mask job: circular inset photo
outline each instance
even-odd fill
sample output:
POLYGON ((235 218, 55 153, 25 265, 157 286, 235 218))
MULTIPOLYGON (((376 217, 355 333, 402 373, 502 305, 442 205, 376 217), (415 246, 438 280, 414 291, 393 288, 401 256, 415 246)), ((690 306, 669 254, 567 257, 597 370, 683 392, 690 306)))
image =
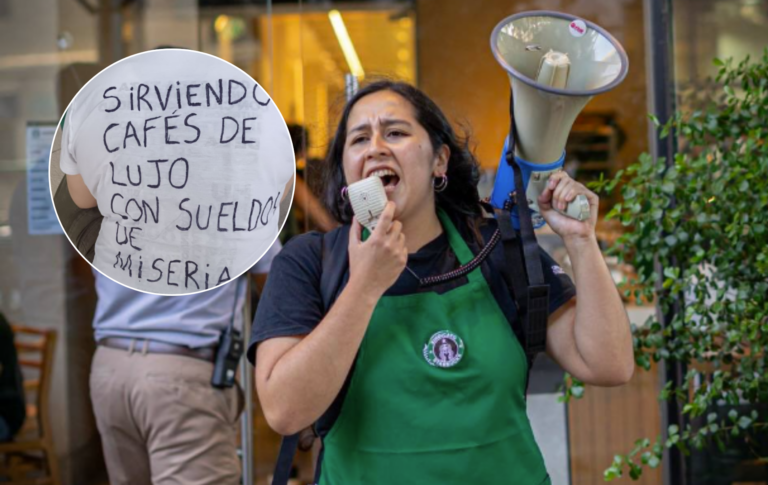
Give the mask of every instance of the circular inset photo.
POLYGON ((51 172, 59 169, 64 175, 51 181, 57 215, 71 243, 100 273, 127 287, 152 294, 177 295, 201 292, 229 282, 253 266, 271 246, 279 234, 281 200, 291 196, 295 170, 295 159, 289 132, 280 112, 265 90, 242 70, 212 55, 181 49, 161 49, 134 55, 105 68, 85 85, 72 100, 59 123, 60 157, 51 156, 51 172))

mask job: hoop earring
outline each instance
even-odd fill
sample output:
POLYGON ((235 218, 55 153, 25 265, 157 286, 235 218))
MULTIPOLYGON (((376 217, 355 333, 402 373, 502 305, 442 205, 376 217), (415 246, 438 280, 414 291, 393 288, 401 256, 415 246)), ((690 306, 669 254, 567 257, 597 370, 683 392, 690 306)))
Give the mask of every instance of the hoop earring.
POLYGON ((345 186, 341 188, 340 193, 341 200, 345 203, 348 202, 348 188, 349 187, 345 186))
POLYGON ((432 181, 434 190, 437 193, 443 192, 447 188, 448 184, 448 175, 444 174, 439 177, 434 177, 432 181))

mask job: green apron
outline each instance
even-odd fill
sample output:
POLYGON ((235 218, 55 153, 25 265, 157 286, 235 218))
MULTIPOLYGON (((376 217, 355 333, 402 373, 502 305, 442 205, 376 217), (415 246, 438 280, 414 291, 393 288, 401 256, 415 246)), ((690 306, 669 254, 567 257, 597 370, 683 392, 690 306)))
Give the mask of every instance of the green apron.
MULTIPOLYGON (((320 485, 371 484, 484 484, 538 485, 550 483, 541 453, 535 441, 526 412, 525 392, 527 372, 526 356, 478 267, 468 275, 468 283, 442 294, 431 292, 381 298, 376 307, 359 352, 349 388, 337 420, 323 442, 324 447, 320 485)), ((462 265, 471 260, 473 255, 448 217, 440 211, 439 216, 451 246, 462 265)))

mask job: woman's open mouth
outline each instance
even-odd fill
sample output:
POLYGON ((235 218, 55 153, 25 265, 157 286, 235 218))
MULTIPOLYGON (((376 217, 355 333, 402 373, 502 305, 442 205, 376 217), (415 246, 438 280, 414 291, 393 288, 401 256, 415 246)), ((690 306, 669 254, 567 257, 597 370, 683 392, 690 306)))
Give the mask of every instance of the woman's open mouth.
POLYGON ((386 192, 389 193, 393 191, 399 183, 400 179, 398 175, 394 171, 390 169, 382 169, 374 171, 369 176, 376 176, 380 178, 384 187, 386 192))

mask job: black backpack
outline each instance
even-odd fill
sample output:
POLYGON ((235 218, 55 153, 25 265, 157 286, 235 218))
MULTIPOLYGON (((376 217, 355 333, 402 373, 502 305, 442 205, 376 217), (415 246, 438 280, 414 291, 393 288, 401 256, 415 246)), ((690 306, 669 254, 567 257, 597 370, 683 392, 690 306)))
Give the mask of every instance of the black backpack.
MULTIPOLYGON (((514 333, 525 350, 529 373, 536 355, 544 350, 549 301, 549 286, 545 284, 535 238, 521 238, 520 234, 511 227, 509 212, 496 209, 497 218, 486 219, 480 230, 486 244, 473 261, 463 266, 465 271, 452 272, 454 278, 462 276, 483 263, 487 264, 488 275, 501 274, 503 282, 515 305, 516 315, 506 315, 514 333), (510 268, 525 268, 525 271, 510 271, 510 268)), ((322 235, 321 264, 322 269, 320 287, 325 313, 329 310, 346 285, 349 276, 348 267, 348 246, 350 226, 346 225, 338 229, 322 235)), ((346 382, 331 407, 312 427, 313 433, 312 439, 305 443, 303 438, 307 435, 302 432, 283 438, 271 485, 285 485, 289 481, 294 456, 301 440, 302 449, 309 449, 314 437, 323 436, 338 416, 354 367, 354 363, 346 382)), ((315 473, 315 483, 320 476, 322 460, 322 450, 315 473)))

